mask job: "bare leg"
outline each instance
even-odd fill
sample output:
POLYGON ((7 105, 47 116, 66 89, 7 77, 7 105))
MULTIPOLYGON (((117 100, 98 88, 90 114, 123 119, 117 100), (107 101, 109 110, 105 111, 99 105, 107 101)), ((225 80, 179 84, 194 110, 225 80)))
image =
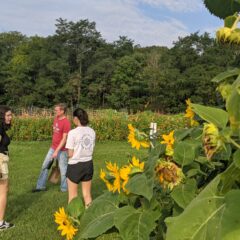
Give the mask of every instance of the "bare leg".
POLYGON ((4 219, 5 212, 7 204, 7 200, 8 186, 8 180, 0 180, 0 221, 3 221, 4 219))
POLYGON ((82 194, 84 199, 85 205, 86 208, 92 201, 91 192, 91 186, 92 182, 91 180, 89 181, 82 182, 82 194))
POLYGON ((78 196, 78 184, 77 184, 73 182, 67 178, 68 192, 68 203, 70 203, 72 199, 78 196))

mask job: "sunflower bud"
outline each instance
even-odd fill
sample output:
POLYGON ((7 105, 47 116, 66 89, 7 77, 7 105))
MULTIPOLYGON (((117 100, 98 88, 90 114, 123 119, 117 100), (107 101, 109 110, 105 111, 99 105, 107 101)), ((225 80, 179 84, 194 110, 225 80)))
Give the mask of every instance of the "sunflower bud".
POLYGON ((217 89, 221 94, 224 100, 227 100, 231 94, 232 90, 232 85, 227 83, 224 83, 220 84, 217 88, 217 89))
POLYGON ((211 159, 214 153, 219 152, 217 151, 221 150, 224 145, 224 144, 220 135, 219 132, 218 128, 213 124, 211 123, 206 123, 204 124, 203 133, 203 141, 205 153, 208 159, 211 159))

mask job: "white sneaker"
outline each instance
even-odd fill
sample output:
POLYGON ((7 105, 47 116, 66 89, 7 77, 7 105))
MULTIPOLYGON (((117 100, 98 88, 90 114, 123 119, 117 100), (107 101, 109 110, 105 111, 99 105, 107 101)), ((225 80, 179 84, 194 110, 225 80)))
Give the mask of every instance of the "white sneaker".
POLYGON ((4 220, 1 226, 0 224, 0 231, 7 230, 7 229, 15 227, 15 225, 11 223, 9 223, 5 221, 4 220))

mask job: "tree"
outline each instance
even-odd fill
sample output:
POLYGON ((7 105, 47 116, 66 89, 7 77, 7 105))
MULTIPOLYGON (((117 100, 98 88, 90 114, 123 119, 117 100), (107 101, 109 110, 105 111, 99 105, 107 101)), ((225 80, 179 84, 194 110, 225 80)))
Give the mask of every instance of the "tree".
POLYGON ((121 58, 117 63, 117 65, 112 77, 111 82, 111 90, 112 88, 111 94, 108 99, 112 107, 117 109, 126 108, 130 111, 131 109, 136 110, 141 108, 144 103, 147 89, 146 82, 142 77, 142 71, 145 63, 144 61, 144 57, 141 53, 137 53, 130 56, 126 56, 121 58))
POLYGON ((75 23, 74 22, 65 20, 60 18, 61 19, 57 19, 56 30, 57 36, 62 40, 63 44, 67 47, 69 55, 69 64, 71 67, 71 73, 75 83, 77 83, 77 97, 76 104, 79 104, 81 95, 83 95, 82 91, 82 86, 85 72, 87 71, 87 67, 91 60, 92 55, 101 42, 102 42, 101 35, 96 29, 96 25, 95 22, 89 22, 86 18, 85 20, 81 20, 75 23))

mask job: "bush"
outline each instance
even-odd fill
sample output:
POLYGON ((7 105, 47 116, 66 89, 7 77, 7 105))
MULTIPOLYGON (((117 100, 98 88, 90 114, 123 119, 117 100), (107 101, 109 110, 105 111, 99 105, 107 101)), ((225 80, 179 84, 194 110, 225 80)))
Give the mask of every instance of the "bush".
MULTIPOLYGON (((148 128, 150 122, 156 122, 158 126, 159 133, 162 134, 170 131, 170 130, 182 128, 187 124, 182 114, 176 115, 164 115, 157 113, 149 112, 145 112, 139 113, 132 115, 128 115, 125 113, 112 110, 100 110, 102 111, 89 112, 90 121, 90 125, 96 132, 97 136, 97 140, 126 140, 127 125, 131 123, 135 126, 141 128, 148 128)), ((52 126, 53 118, 39 115, 40 116, 15 116, 13 122, 12 127, 9 133, 13 140, 20 141, 39 141, 50 140, 52 135, 52 126)))

